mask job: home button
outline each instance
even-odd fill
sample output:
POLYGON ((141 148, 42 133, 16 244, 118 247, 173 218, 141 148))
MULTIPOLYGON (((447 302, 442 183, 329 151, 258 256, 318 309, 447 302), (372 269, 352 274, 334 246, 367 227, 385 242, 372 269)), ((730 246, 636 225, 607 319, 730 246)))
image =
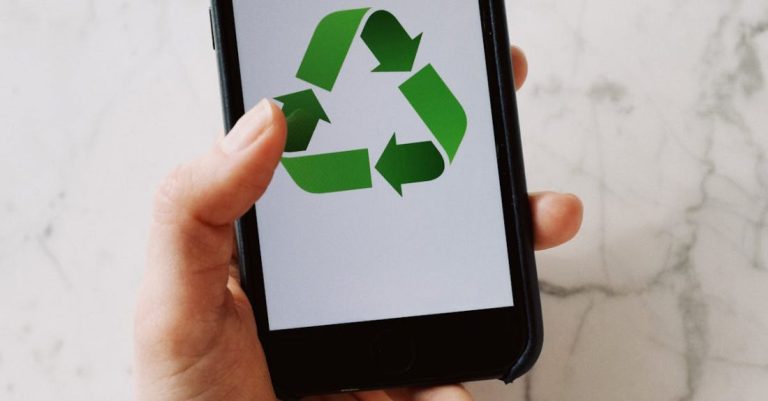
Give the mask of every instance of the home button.
POLYGON ((373 352, 376 364, 381 372, 387 374, 401 374, 406 372, 411 369, 414 361, 414 347, 413 340, 406 334, 398 330, 387 329, 381 333, 375 338, 373 346, 373 352))

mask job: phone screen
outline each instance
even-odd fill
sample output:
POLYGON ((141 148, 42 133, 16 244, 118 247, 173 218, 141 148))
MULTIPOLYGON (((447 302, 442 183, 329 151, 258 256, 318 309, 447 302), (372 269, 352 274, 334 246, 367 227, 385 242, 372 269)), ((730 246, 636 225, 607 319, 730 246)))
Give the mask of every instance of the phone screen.
POLYGON ((263 198, 256 205, 259 239, 270 331, 507 307, 514 305, 479 3, 465 0, 419 1, 408 0, 328 1, 306 0, 234 0, 235 26, 245 108, 250 108, 263 98, 272 98, 285 110, 290 134, 283 160, 263 198))

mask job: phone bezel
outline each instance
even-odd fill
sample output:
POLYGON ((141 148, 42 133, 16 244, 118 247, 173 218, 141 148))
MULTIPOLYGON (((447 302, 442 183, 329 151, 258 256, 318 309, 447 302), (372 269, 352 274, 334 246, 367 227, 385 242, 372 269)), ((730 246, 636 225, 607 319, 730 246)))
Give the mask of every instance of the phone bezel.
MULTIPOLYGON (((275 387, 279 395, 289 398, 315 394, 405 385, 426 385, 491 378, 499 378, 508 382, 529 370, 540 353, 543 337, 539 295, 533 248, 533 236, 526 185, 506 22, 504 0, 479 0, 499 174, 513 294, 515 306, 504 308, 275 331, 269 331, 255 207, 248 211, 236 224, 242 285, 251 302, 275 387), (365 367, 372 362, 368 349, 373 338, 389 332, 402 333, 398 336, 406 339, 420 359, 405 372, 384 372, 375 367, 365 367)), ((244 111, 232 0, 212 0, 212 20, 219 67, 225 128, 229 131, 244 111)))

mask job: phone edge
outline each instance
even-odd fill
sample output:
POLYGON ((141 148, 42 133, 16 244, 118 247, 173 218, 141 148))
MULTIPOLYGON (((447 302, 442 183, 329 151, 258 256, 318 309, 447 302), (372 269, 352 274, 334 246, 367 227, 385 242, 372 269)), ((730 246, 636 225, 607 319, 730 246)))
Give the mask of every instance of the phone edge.
POLYGON ((520 252, 519 259, 522 270, 528 320, 528 341, 521 355, 500 379, 508 384, 529 371, 537 361, 543 347, 543 322, 533 239, 533 227, 527 188, 521 135, 514 82, 514 73, 511 60, 509 35, 504 0, 488 0, 490 11, 490 28, 493 32, 493 46, 495 54, 497 87, 501 110, 501 120, 506 134, 507 160, 512 177, 511 184, 513 191, 513 212, 517 223, 515 229, 520 252))

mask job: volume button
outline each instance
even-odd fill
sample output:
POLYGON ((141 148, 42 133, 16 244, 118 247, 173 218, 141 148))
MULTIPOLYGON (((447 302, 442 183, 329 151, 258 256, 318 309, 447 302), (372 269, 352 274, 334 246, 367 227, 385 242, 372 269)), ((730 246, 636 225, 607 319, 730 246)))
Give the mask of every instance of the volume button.
POLYGON ((209 23, 211 34, 211 39, 212 47, 215 51, 216 50, 215 37, 215 32, 213 26, 213 19, 212 8, 209 7, 209 23))

